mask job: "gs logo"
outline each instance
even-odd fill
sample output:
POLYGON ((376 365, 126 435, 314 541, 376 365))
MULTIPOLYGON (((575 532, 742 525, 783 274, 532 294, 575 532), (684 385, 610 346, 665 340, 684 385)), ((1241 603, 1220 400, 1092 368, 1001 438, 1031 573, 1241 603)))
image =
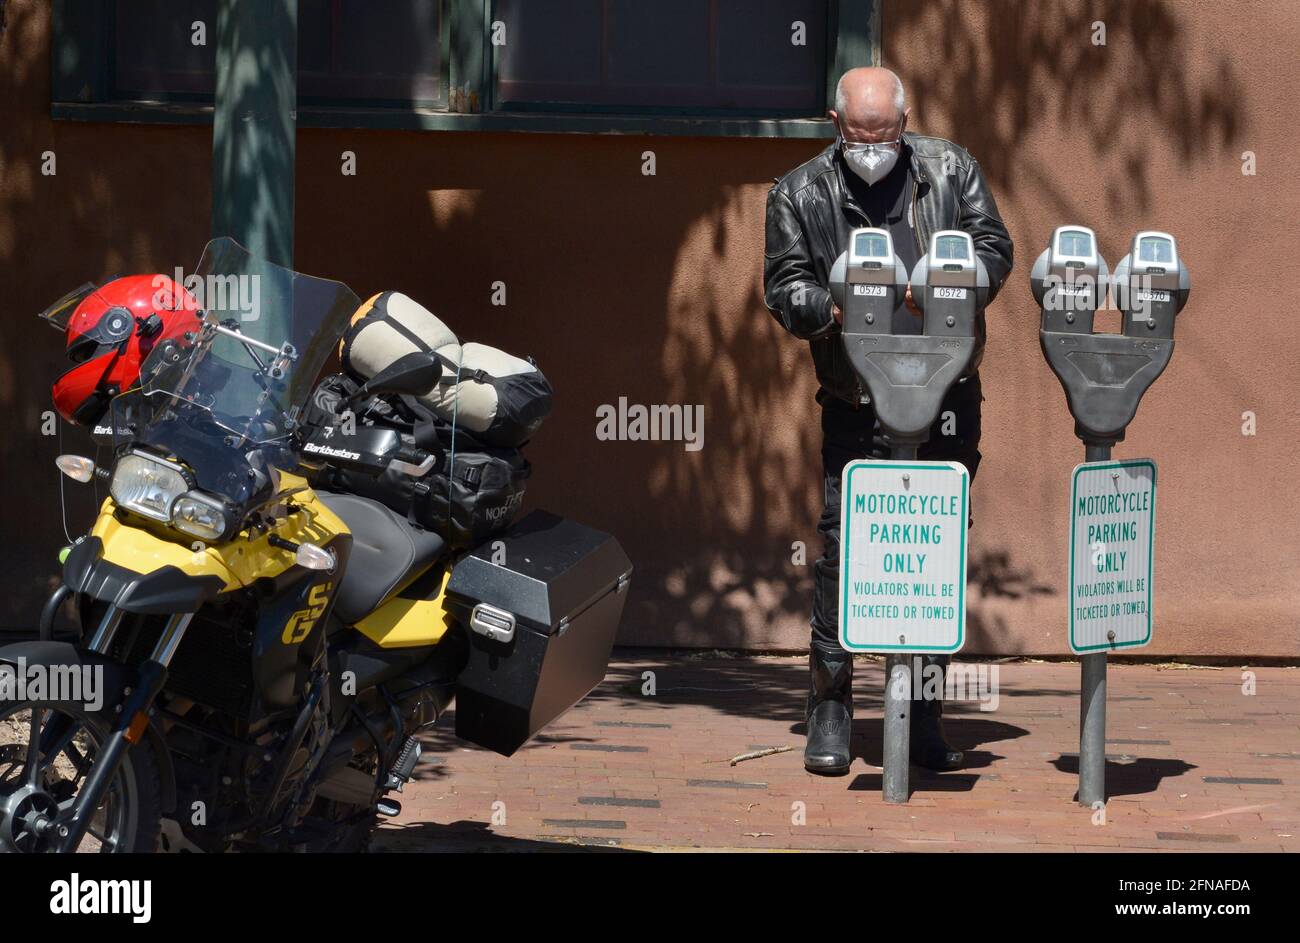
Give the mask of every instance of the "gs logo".
POLYGON ((332 582, 328 582, 312 587, 307 598, 308 608, 298 610, 291 615, 282 634, 282 643, 288 645, 301 643, 312 630, 328 605, 332 582))

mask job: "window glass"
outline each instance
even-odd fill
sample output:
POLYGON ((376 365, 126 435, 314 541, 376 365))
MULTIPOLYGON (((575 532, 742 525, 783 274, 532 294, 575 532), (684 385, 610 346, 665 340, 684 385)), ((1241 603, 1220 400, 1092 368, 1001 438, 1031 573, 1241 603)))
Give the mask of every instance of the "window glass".
MULTIPOLYGON (((441 4, 438 0, 298 0, 298 94, 305 100, 369 100, 399 104, 438 102, 446 97, 442 87, 441 4)), ((151 99, 184 98, 210 99, 215 91, 215 53, 217 42, 217 0, 117 0, 115 7, 115 46, 114 90, 119 97, 151 99)))
POLYGON ((785 112, 819 116, 823 115, 827 35, 827 0, 594 0, 496 0, 494 16, 505 25, 505 44, 494 48, 497 58, 497 100, 506 106, 597 107, 640 110, 785 112))

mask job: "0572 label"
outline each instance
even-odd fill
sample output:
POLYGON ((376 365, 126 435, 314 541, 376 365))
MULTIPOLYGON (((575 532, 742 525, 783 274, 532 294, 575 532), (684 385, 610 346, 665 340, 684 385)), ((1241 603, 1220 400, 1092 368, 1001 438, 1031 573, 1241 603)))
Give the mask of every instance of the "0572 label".
POLYGON ((965 300, 967 296, 967 289, 958 287, 949 287, 939 286, 935 288, 935 298, 942 299, 965 300))

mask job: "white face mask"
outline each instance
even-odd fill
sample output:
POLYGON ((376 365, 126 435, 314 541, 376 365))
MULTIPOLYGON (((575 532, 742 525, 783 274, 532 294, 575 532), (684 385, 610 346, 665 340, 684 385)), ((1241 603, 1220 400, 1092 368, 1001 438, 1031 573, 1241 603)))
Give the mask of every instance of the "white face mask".
POLYGON ((849 168, 869 185, 877 183, 890 173, 897 161, 899 154, 898 147, 883 145, 858 144, 844 146, 843 153, 849 168))

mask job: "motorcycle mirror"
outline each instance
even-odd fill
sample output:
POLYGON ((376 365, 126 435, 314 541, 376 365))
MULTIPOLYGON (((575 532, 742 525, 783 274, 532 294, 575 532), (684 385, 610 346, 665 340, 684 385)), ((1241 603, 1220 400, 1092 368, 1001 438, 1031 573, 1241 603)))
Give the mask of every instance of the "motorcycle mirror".
POLYGON ((326 571, 333 571, 336 562, 334 555, 329 551, 317 545, 309 543, 300 543, 295 552, 295 562, 306 569, 326 571))
POLYGON ((89 483, 97 471, 94 460, 82 456, 63 454, 55 458, 55 463, 61 473, 73 480, 83 483, 89 483))
POLYGON ((428 392, 442 377, 442 363, 434 354, 422 352, 415 352, 403 356, 378 372, 366 382, 363 388, 366 393, 391 393, 418 394, 428 392))

